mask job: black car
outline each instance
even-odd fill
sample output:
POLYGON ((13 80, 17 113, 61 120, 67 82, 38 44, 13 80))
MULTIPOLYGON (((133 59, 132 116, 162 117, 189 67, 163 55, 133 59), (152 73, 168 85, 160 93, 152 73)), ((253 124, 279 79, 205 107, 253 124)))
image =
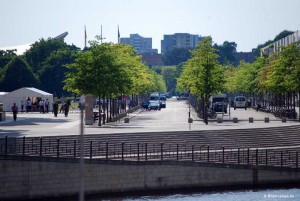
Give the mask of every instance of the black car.
POLYGON ((213 103, 213 108, 215 112, 222 112, 227 113, 227 104, 224 102, 217 102, 213 103))

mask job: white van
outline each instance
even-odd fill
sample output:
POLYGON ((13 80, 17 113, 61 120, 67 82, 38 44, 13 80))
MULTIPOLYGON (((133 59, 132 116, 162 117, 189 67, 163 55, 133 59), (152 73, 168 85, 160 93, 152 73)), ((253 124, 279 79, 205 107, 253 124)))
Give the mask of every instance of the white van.
POLYGON ((246 111, 247 108, 247 102, 245 97, 243 96, 236 96, 234 99, 234 110, 237 108, 245 108, 246 111))

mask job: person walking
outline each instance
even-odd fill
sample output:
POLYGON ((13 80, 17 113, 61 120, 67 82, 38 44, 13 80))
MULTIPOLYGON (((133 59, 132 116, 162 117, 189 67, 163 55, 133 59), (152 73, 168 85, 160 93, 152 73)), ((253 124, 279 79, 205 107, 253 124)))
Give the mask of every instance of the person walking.
POLYGON ((40 113, 44 113, 44 101, 42 98, 39 103, 40 111, 40 113))
POLYGON ((64 108, 65 117, 67 117, 69 112, 69 108, 71 104, 69 100, 65 103, 64 108))
POLYGON ((54 117, 57 117, 58 111, 58 107, 59 107, 57 102, 55 100, 53 103, 53 109, 54 117))
POLYGON ((49 103, 48 99, 46 99, 44 105, 45 103, 45 109, 47 114, 49 111, 49 103))
POLYGON ((18 108, 16 105, 16 104, 15 102, 11 109, 13 113, 13 118, 15 122, 17 118, 18 108))

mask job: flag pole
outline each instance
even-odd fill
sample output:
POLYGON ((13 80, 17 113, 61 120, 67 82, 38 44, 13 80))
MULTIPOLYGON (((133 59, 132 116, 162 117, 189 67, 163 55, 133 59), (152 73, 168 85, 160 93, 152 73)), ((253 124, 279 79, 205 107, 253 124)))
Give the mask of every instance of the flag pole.
POLYGON ((119 25, 118 26, 118 43, 120 43, 120 38, 119 25))
POLYGON ((84 31, 85 36, 83 37, 85 37, 84 40, 84 48, 86 48, 86 42, 87 38, 86 29, 86 24, 84 27, 85 31, 84 29, 85 33, 84 31))

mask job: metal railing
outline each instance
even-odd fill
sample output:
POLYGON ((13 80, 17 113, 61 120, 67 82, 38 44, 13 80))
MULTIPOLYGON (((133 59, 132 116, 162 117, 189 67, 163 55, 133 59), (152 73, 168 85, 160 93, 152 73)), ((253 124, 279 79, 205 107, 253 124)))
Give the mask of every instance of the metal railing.
MULTIPOLYGON (((246 165, 269 166, 282 167, 299 168, 299 148, 242 148, 226 149, 226 147, 213 147, 194 144, 168 143, 149 143, 145 142, 129 143, 119 142, 111 143, 107 141, 93 140, 84 140, 84 157, 88 159, 124 160, 137 161, 151 161, 158 160, 181 161, 189 161, 209 163, 234 164, 246 165)), ((80 154, 79 140, 75 138, 73 139, 67 138, 45 138, 27 137, 18 138, 5 136, 5 138, 0 138, 0 155, 18 155, 31 156, 50 157, 73 158, 79 158, 80 154)))

